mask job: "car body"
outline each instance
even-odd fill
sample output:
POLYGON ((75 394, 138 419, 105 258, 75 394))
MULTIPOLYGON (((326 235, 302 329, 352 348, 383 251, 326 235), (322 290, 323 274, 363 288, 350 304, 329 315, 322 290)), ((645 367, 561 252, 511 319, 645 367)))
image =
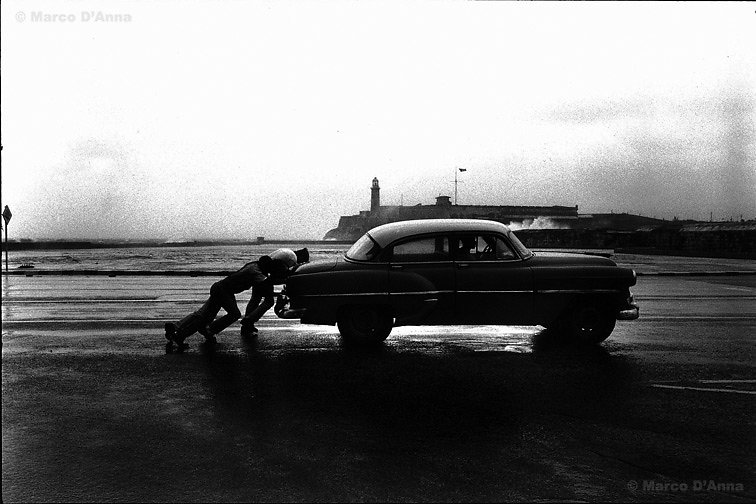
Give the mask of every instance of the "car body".
POLYGON ((372 229, 354 243, 345 256, 329 261, 317 261, 300 266, 286 281, 285 290, 290 302, 288 317, 300 318, 302 323, 337 325, 345 341, 367 343, 385 340, 393 326, 470 324, 540 325, 578 341, 598 343, 610 335, 617 319, 635 319, 639 312, 629 289, 637 281, 634 270, 619 267, 607 257, 582 254, 533 253, 524 246, 506 225, 493 221, 474 219, 429 219, 389 223, 372 229))

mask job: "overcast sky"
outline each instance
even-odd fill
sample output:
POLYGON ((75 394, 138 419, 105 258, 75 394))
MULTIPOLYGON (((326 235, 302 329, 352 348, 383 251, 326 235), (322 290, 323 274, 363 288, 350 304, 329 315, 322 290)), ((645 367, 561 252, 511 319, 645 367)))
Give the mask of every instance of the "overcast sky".
POLYGON ((319 239, 344 216, 369 208, 371 178, 379 177, 383 204, 431 204, 439 194, 453 195, 455 166, 468 169, 460 175, 459 204, 579 205, 579 212, 627 212, 664 218, 756 219, 756 6, 752 3, 683 3, 343 2, 172 2, 2 1, 2 204, 12 208, 9 238, 307 238, 319 239))

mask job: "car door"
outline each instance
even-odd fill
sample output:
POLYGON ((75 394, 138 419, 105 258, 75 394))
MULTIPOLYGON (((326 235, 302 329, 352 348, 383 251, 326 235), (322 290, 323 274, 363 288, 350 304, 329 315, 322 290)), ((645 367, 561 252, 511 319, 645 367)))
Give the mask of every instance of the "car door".
POLYGON ((506 237, 498 234, 470 233, 450 236, 453 253, 456 280, 455 307, 456 317, 462 324, 527 324, 532 315, 533 305, 533 282, 531 270, 519 256, 506 237))
POLYGON ((455 273, 450 251, 448 236, 439 234, 408 238, 394 243, 384 251, 385 258, 389 263, 389 298, 396 318, 395 325, 445 324, 453 322, 455 273))

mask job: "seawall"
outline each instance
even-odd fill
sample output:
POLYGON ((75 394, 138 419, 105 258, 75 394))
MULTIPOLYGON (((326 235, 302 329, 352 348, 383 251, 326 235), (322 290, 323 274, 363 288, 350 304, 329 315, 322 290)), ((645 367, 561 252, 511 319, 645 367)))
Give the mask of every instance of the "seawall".
POLYGON ((676 228, 630 231, 586 230, 560 229, 525 229, 516 231, 517 235, 525 245, 531 248, 587 248, 612 249, 618 253, 631 253, 743 259, 756 259, 756 229, 736 229, 712 226, 687 226, 680 228, 676 228))

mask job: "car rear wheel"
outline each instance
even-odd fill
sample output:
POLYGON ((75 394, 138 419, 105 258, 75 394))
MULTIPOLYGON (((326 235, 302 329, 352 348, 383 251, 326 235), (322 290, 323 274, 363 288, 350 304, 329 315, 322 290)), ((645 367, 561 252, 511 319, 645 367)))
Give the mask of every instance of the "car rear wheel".
POLYGON ((572 342, 583 344, 597 344, 607 339, 612 332, 615 326, 616 318, 612 312, 598 304, 592 303, 581 303, 569 312, 562 320, 560 326, 561 331, 572 342))
POLYGON ((388 310, 383 308, 370 306, 352 306, 342 309, 337 321, 337 326, 343 339, 346 343, 363 345, 380 343, 388 337, 392 329, 393 323, 393 319, 388 310))

